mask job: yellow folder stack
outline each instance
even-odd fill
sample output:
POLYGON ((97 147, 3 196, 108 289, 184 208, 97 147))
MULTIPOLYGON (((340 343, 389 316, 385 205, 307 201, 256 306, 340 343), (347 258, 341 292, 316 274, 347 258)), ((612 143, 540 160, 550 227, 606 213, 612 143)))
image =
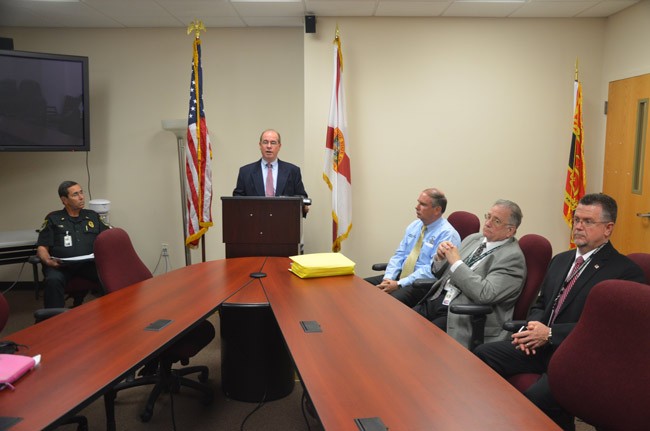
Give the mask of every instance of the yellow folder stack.
POLYGON ((354 274, 355 263, 340 253, 314 253, 312 254, 290 256, 292 263, 290 269, 294 274, 301 278, 309 278, 333 276, 354 274))

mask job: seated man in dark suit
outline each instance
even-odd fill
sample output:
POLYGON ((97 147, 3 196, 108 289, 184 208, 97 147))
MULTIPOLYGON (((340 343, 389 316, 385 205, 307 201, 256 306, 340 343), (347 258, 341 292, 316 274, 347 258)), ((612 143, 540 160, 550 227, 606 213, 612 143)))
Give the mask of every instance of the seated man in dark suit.
POLYGON ((451 304, 483 304, 492 306, 492 313, 488 314, 485 326, 485 339, 492 341, 508 339, 509 333, 502 329, 503 322, 511 319, 515 304, 523 286, 526 276, 525 258, 515 237, 523 216, 518 204, 508 200, 497 200, 486 215, 482 233, 471 234, 463 240, 459 248, 450 242, 442 242, 433 258, 432 271, 438 280, 413 309, 445 331, 466 348, 470 347, 472 330, 470 316, 448 313, 448 309, 451 304))
POLYGON ((37 254, 41 261, 45 278, 44 301, 44 308, 61 308, 65 306, 65 285, 73 276, 77 276, 99 282, 95 265, 93 260, 78 262, 65 262, 60 259, 89 255, 93 253, 94 242, 99 233, 111 227, 104 223, 96 212, 92 210, 84 209, 85 203, 84 193, 80 185, 73 181, 65 181, 58 187, 58 193, 65 209, 52 212, 46 216, 45 220, 40 230, 37 242, 37 254))
MULTIPOLYGON (((290 163, 279 160, 278 155, 281 148, 281 137, 277 131, 269 129, 264 131, 260 137, 259 145, 262 158, 258 161, 244 166, 240 168, 235 189, 233 191, 233 196, 297 196, 308 197, 302 181, 301 172, 299 167, 290 163)), ((309 208, 308 206, 303 206, 303 210, 306 215, 309 208)))
POLYGON ((546 374, 548 364, 555 350, 574 328, 581 315, 586 299, 592 287, 602 280, 621 279, 644 283, 645 279, 642 270, 628 258, 617 251, 609 241, 617 218, 617 205, 614 199, 604 194, 588 194, 581 199, 574 213, 572 236, 578 250, 571 250, 558 254, 552 259, 542 284, 538 299, 529 312, 527 324, 523 330, 512 335, 512 340, 483 344, 475 350, 476 355, 504 377, 525 373, 537 373, 543 376, 524 393, 528 398, 565 430, 575 430, 574 418, 557 404, 550 391, 546 374))

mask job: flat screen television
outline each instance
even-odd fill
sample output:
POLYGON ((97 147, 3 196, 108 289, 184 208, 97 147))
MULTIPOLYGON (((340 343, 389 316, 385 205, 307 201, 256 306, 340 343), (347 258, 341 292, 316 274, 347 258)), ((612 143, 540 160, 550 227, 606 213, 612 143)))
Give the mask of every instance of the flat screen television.
POLYGON ((90 151, 88 61, 87 57, 6 50, 0 50, 0 151, 90 151))

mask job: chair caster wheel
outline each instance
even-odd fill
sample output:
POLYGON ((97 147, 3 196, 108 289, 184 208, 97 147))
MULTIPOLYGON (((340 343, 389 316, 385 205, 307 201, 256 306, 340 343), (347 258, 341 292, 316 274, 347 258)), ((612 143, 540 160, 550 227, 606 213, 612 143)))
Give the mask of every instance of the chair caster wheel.
POLYGON ((211 394, 205 394, 202 399, 202 403, 204 406, 208 406, 209 405, 213 402, 214 398, 214 396, 211 392, 211 394))
POLYGON ((153 412, 148 409, 147 409, 141 413, 140 418, 142 422, 149 422, 151 419, 153 412))

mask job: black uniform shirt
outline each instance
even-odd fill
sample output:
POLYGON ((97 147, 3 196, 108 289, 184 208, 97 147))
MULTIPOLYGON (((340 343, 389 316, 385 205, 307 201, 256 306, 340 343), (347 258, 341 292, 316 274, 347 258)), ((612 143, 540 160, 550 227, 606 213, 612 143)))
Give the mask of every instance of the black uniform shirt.
POLYGON ((48 247, 51 256, 62 258, 81 256, 93 253, 93 247, 95 239, 99 233, 110 228, 100 218, 96 212, 91 210, 82 209, 78 217, 71 217, 64 208, 63 210, 55 211, 47 215, 39 233, 37 246, 43 246, 48 247), (65 238, 68 234, 71 238, 71 242, 70 246, 65 247, 65 238))

